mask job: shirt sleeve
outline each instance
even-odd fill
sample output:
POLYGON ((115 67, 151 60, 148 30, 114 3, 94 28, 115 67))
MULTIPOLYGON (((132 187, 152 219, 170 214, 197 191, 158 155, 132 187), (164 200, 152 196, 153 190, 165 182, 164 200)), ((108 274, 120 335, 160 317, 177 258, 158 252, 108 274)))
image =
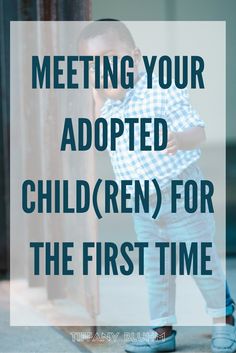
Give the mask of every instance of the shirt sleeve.
POLYGON ((165 118, 168 124, 169 128, 175 131, 182 131, 189 128, 194 127, 204 127, 205 125, 204 121, 200 118, 198 114, 192 107, 189 100, 189 94, 187 89, 178 89, 174 84, 168 89, 166 91, 166 99, 165 114, 165 118))

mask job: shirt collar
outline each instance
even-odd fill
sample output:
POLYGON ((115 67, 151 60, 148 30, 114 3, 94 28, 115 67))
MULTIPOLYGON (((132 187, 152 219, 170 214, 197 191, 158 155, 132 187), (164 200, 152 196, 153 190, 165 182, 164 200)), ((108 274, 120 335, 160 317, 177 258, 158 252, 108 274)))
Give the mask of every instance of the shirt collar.
POLYGON ((139 78, 137 82, 134 87, 135 88, 128 89, 123 99, 121 100, 114 100, 110 99, 106 100, 106 101, 101 110, 101 113, 104 114, 108 112, 111 108, 116 107, 120 107, 128 103, 131 99, 135 100, 139 100, 144 98, 146 94, 147 81, 146 74, 147 73, 142 72, 140 73, 139 74, 139 78))

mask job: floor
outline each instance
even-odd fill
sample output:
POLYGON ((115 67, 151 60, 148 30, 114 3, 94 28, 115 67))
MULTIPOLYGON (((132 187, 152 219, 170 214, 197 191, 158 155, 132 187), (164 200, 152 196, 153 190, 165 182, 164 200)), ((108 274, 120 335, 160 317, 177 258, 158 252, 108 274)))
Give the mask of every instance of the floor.
MULTIPOLYGON (((71 353, 75 352, 100 353, 119 353, 124 352, 125 341, 132 339, 137 339, 149 334, 146 328, 116 327, 102 327, 98 328, 96 337, 92 340, 84 340, 86 334, 87 339, 93 334, 88 330, 81 331, 74 327, 61 328, 49 327, 9 327, 9 282, 5 281, 0 281, 0 353, 71 353)), ((177 347, 179 352, 210 352, 210 339, 211 327, 178 327, 177 340, 177 347)), ((227 262, 227 273, 228 281, 234 298, 236 298, 236 283, 235 279, 236 267, 236 259, 231 258, 227 262)))

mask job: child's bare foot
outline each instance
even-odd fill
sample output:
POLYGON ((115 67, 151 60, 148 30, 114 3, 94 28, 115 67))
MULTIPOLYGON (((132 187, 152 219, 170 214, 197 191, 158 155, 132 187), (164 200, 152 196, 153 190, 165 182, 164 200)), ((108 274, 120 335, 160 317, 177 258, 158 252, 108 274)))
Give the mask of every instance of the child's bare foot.
POLYGON ((217 318, 213 319, 213 323, 216 324, 222 324, 220 323, 224 324, 226 323, 226 324, 234 326, 235 322, 234 316, 232 315, 227 315, 229 316, 217 318))
POLYGON ((164 338, 171 336, 173 329, 172 331, 172 326, 162 326, 164 327, 160 327, 153 330, 158 333, 157 334, 156 340, 162 340, 164 338))

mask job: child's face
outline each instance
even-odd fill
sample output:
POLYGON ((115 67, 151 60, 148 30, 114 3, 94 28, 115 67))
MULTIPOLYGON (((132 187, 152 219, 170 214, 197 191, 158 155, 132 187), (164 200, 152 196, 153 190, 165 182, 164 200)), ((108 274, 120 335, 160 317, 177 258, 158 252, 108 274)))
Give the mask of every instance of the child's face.
MULTIPOLYGON (((101 60, 100 72, 101 82, 101 86, 103 82, 102 78, 103 72, 102 62, 103 64, 102 56, 117 56, 118 58, 123 56, 128 55, 133 57, 135 63, 134 68, 128 70, 134 72, 134 77, 136 78, 138 71, 138 65, 140 54, 138 49, 128 48, 128 44, 120 40, 117 35, 108 32, 107 34, 99 35, 93 38, 88 39, 82 43, 81 55, 100 56, 101 60)), ((105 99, 111 98, 115 100, 122 99, 126 93, 126 89, 123 88, 120 83, 120 79, 119 64, 118 66, 118 88, 109 87, 106 89, 97 89, 99 95, 105 99)), ((90 70, 90 81, 93 87, 95 82, 94 76, 93 63, 90 70)))

